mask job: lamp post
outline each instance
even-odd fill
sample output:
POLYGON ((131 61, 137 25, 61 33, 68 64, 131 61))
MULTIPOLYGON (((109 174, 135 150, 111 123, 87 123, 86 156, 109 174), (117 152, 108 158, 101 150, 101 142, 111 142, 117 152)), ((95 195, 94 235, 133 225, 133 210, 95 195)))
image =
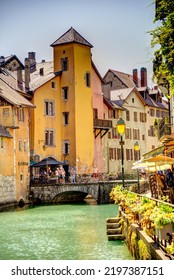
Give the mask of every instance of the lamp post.
MULTIPOLYGON (((138 141, 136 141, 134 145, 134 149, 136 154, 136 160, 137 162, 139 158, 138 154, 139 155, 140 146, 139 145, 138 141)), ((138 186, 138 193, 140 193, 140 189, 139 178, 139 171, 137 168, 137 172, 138 186)))
POLYGON ((119 143, 121 147, 121 158, 122 174, 122 187, 124 190, 124 154, 123 145, 124 147, 123 135, 125 131, 125 123, 123 119, 121 118, 117 121, 117 125, 116 125, 118 133, 120 134, 120 141, 119 143))

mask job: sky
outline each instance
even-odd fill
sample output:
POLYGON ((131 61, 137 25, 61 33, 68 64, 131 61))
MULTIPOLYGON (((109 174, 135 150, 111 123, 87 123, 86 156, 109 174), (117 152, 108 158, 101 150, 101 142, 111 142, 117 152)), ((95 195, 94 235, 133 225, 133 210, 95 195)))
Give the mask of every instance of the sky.
POLYGON ((120 71, 125 73, 132 74, 132 69, 137 69, 140 77, 140 67, 146 67, 148 74, 148 86, 152 88, 152 62, 154 50, 151 47, 151 37, 148 32, 155 28, 153 21, 155 13, 153 0, 109 0, 105 1, 99 0, 34 0, 27 1, 23 0, 0 0, 0 56, 8 56, 14 53, 24 64, 24 59, 28 56, 28 52, 32 51, 36 52, 36 59, 39 63, 43 58, 47 61, 53 60, 53 48, 49 46, 62 35, 71 27, 72 27, 94 46, 91 50, 93 61, 102 76, 103 77, 109 69, 120 71))

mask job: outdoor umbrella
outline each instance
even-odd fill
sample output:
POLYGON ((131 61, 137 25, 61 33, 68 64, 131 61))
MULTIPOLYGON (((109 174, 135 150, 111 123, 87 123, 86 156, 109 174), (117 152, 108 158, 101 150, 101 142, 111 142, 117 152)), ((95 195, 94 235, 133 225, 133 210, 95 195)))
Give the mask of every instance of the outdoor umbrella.
POLYGON ((32 165, 32 167, 41 167, 53 165, 62 165, 65 163, 58 161, 52 157, 48 157, 32 165))
POLYGON ((153 163, 151 162, 155 163, 156 167, 157 166, 165 164, 174 164, 174 158, 169 157, 163 154, 159 155, 157 155, 157 156, 146 159, 144 159, 144 162, 153 163))

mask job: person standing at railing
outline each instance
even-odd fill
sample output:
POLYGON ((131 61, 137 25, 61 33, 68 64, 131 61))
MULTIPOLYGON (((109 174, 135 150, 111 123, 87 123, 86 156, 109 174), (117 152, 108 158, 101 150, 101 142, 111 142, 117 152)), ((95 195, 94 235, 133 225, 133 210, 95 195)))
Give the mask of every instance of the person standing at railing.
POLYGON ((75 183, 75 177, 76 173, 74 168, 71 168, 70 173, 71 183, 75 183))
POLYGON ((58 173, 59 173, 60 184, 64 184, 65 182, 65 174, 66 174, 64 169, 62 165, 59 167, 59 169, 58 173))
POLYGON ((93 172, 93 177, 96 178, 98 177, 98 169, 96 165, 94 165, 93 172))

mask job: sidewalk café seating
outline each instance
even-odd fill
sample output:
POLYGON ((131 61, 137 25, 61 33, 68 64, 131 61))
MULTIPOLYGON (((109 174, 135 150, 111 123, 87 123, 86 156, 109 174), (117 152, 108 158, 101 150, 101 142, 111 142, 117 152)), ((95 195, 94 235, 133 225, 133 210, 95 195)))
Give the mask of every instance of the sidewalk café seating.
POLYGON ((154 173, 156 174, 151 174, 149 177, 149 184, 151 193, 151 197, 154 198, 158 199, 161 196, 166 196, 168 195, 170 200, 170 190, 168 186, 166 185, 165 180, 165 175, 161 174, 154 173))

